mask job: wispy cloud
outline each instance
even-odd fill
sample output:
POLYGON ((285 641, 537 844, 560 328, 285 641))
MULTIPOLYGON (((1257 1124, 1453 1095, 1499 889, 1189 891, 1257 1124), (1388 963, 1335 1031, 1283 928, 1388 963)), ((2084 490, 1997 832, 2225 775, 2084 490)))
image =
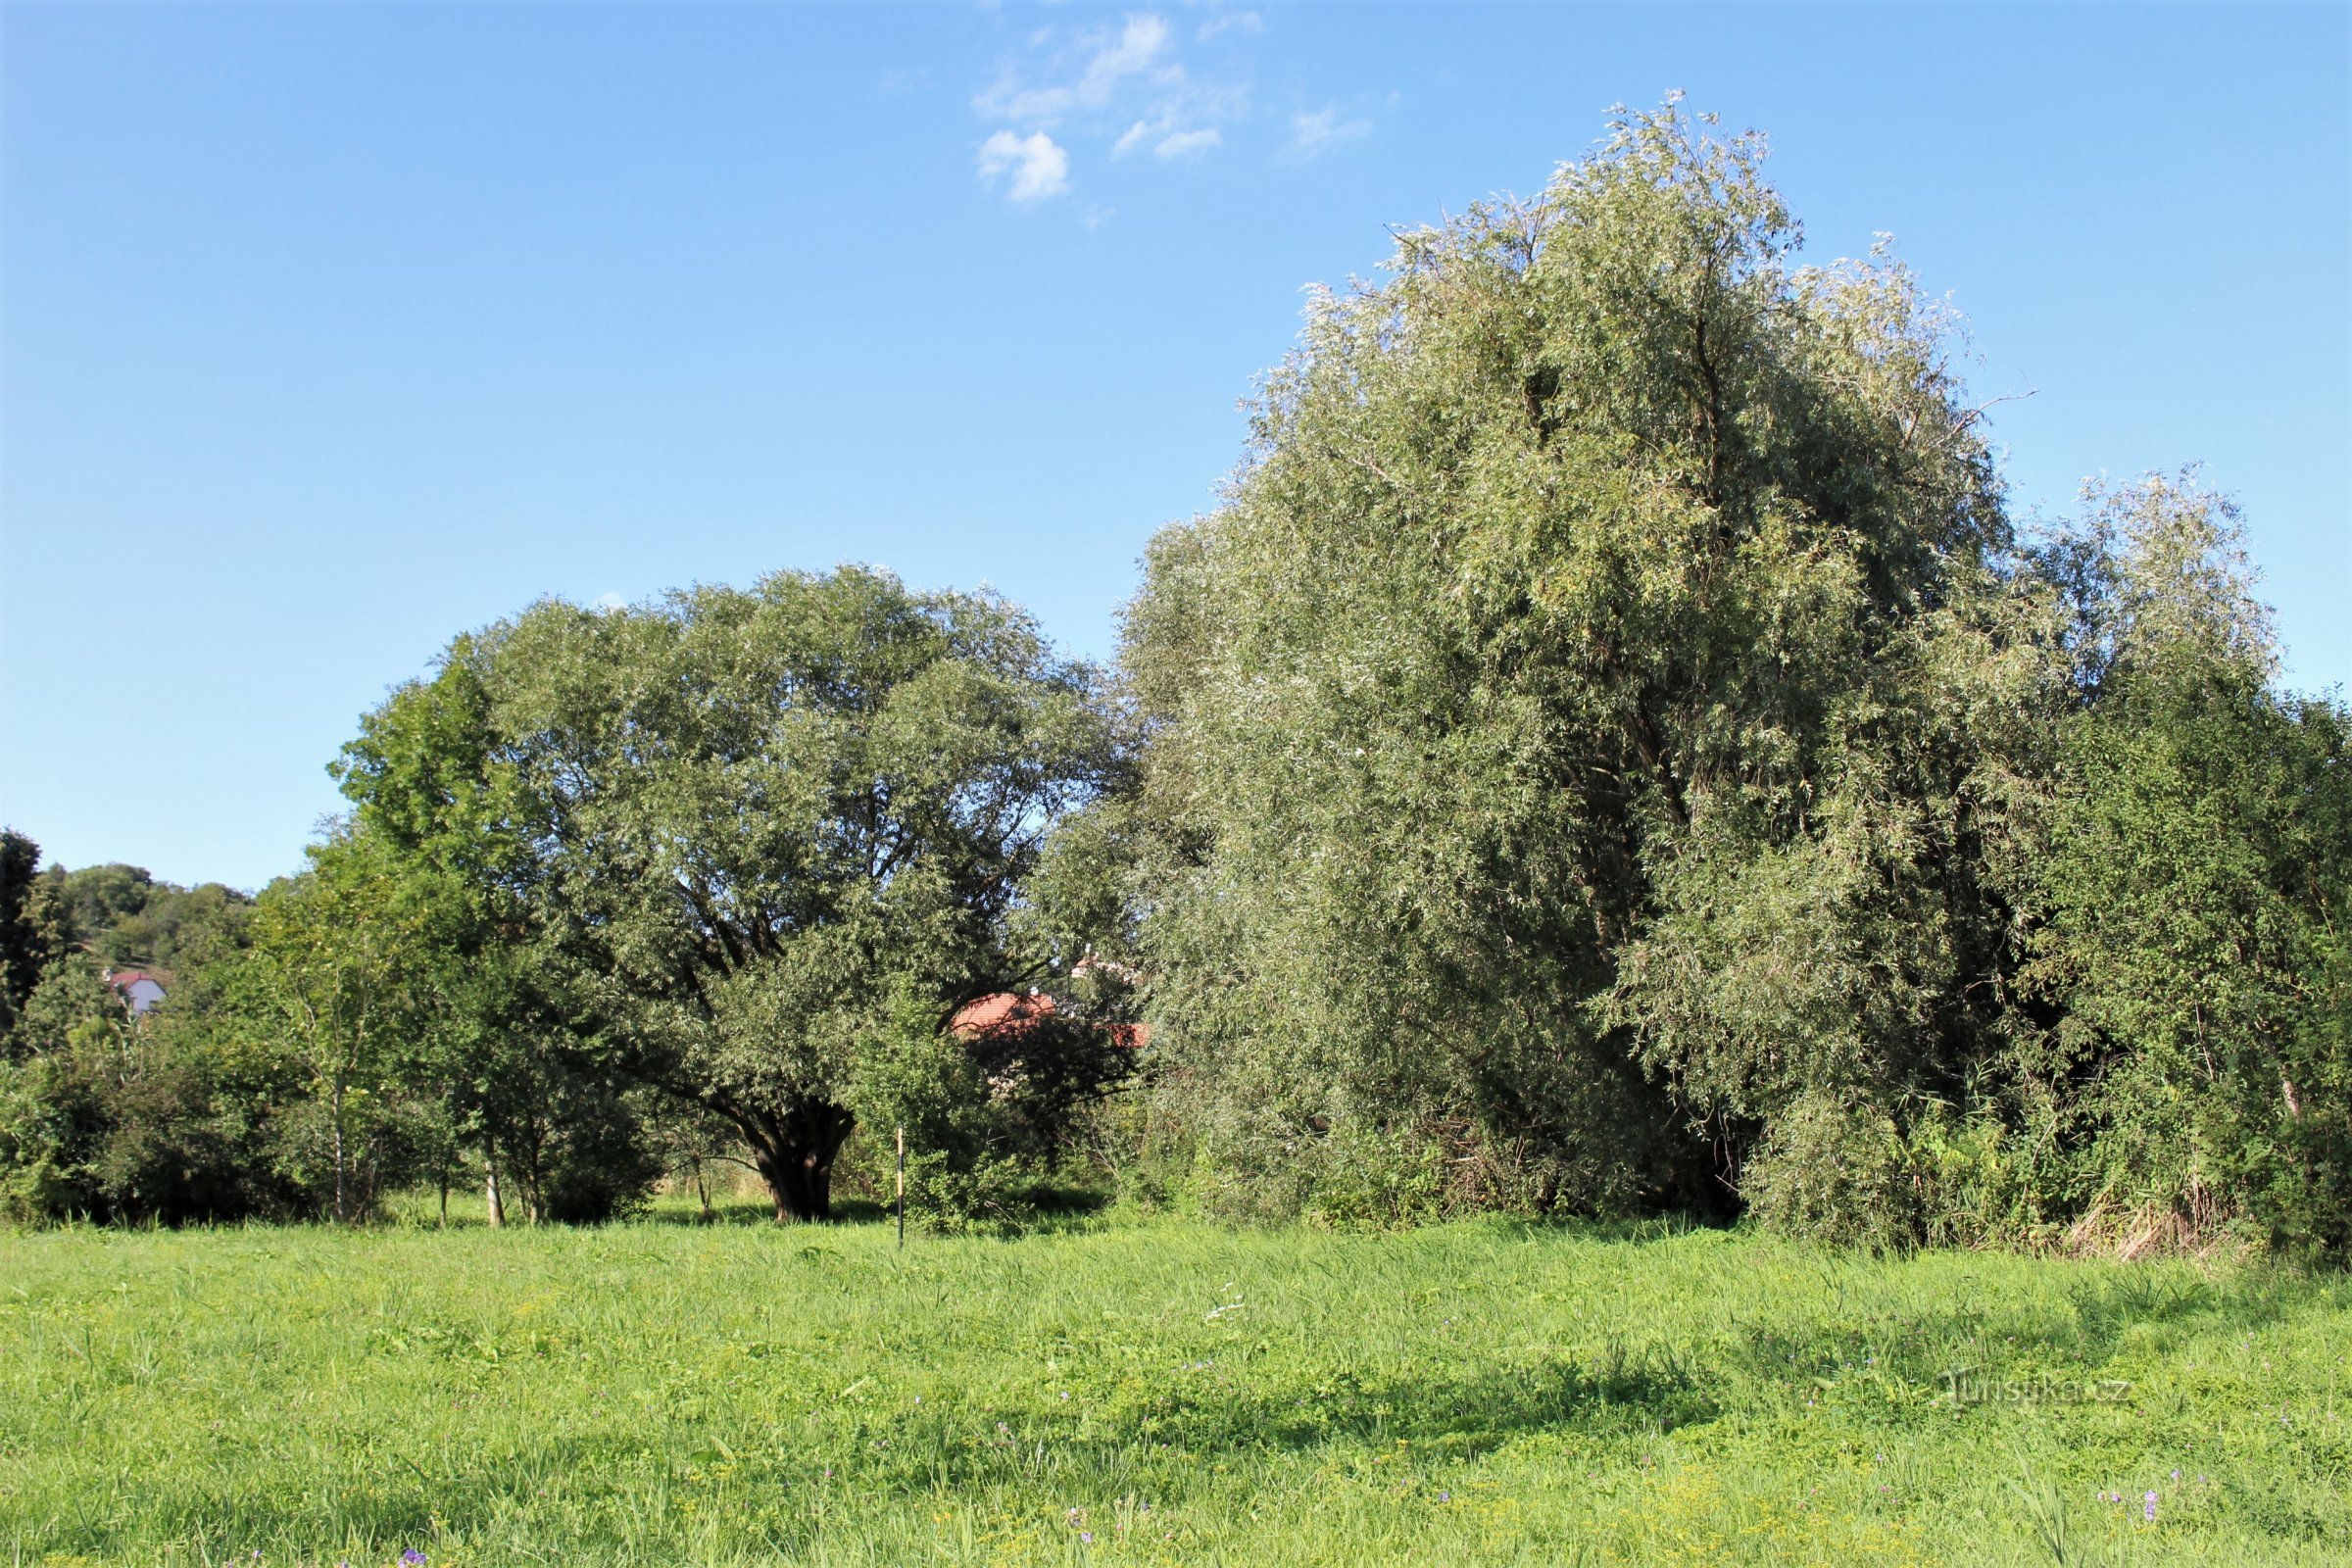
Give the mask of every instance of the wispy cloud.
POLYGON ((1212 126, 1177 132, 1161 139, 1152 148, 1153 156, 1164 162, 1197 155, 1219 146, 1222 141, 1221 132, 1212 126))
POLYGON ((1299 161, 1311 160, 1340 145, 1367 137, 1372 129, 1371 120, 1363 118, 1341 121, 1337 107, 1327 106, 1319 111, 1296 114, 1293 121, 1293 136, 1286 149, 1287 156, 1299 161))
MULTIPOLYGON (((1242 79, 1198 80, 1179 57, 1179 36, 1161 15, 1136 12, 1114 24, 1068 31, 1048 25, 1028 37, 1025 63, 1009 61, 972 101, 977 113, 1004 125, 983 145, 981 177, 992 180, 1014 169, 1015 156, 1045 135, 1056 162, 1039 172, 1032 196, 1021 196, 1025 181, 1016 173, 1009 194, 1014 201, 1039 200, 1071 187, 1072 150, 1106 143, 1110 159, 1142 152, 1165 163, 1201 157, 1224 145, 1224 127, 1247 118, 1249 90, 1242 79)), ((1200 38, 1233 29, 1259 31, 1264 24, 1251 12, 1212 17, 1200 38)))
MULTIPOLYGON (((1096 29, 1082 36, 1075 52, 1081 64, 1075 80, 1045 86, 1025 86, 1008 67, 992 86, 974 98, 975 107, 988 118, 1029 125, 1054 125, 1076 111, 1105 109, 1123 86, 1136 77, 1181 78, 1181 67, 1164 61, 1170 34, 1166 23, 1157 16, 1147 14, 1127 17, 1117 29, 1096 29)), ((1034 36, 1033 45, 1051 41, 1050 30, 1034 36)))
POLYGON ((1010 174, 1006 197, 1015 204, 1030 205, 1063 193, 1069 189, 1067 152, 1042 129, 1022 138, 1007 130, 998 130, 980 145, 977 162, 978 174, 984 183, 993 185, 1003 176, 1010 174))
POLYGON ((1237 31, 1249 34, 1262 33, 1265 29, 1264 19, 1256 11, 1222 12, 1204 21, 1197 30, 1196 37, 1202 41, 1210 40, 1227 31, 1237 31))

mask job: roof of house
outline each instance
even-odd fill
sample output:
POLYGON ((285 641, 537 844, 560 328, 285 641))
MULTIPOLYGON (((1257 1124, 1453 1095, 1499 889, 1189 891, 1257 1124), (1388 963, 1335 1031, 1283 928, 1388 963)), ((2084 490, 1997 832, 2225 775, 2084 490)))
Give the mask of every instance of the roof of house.
POLYGON ((139 982, 144 981, 153 984, 160 990, 166 989, 160 977, 149 972, 137 969, 107 969, 102 972, 102 978, 116 989, 126 992, 139 982))
MULTIPOLYGON (((965 1004, 953 1015, 949 1027, 954 1034, 971 1036, 1002 1034, 1017 1035, 1055 1015, 1056 1009, 1053 997, 1033 990, 1027 994, 1007 992, 985 996, 965 1004)), ((1115 1044, 1135 1049, 1149 1043, 1149 1025, 1114 1023, 1106 1026, 1115 1044)))

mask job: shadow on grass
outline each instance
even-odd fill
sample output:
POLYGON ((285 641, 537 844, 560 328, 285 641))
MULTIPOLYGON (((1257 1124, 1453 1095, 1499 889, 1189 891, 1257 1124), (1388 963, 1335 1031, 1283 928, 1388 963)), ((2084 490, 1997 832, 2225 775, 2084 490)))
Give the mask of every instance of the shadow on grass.
MULTIPOLYGON (((1017 1229, 984 1234, 1026 1235, 1066 1233, 1095 1226, 1112 1199, 1099 1190, 1041 1184, 1026 1195, 1029 1211, 1017 1229)), ((766 1199, 733 1196, 713 1200, 708 1210, 674 1201, 657 1202, 637 1217, 638 1222, 684 1227, 720 1226, 775 1228, 778 1224, 772 1205, 766 1199)), ((815 1223, 831 1226, 895 1226, 897 1212, 889 1201, 861 1196, 836 1196, 828 1219, 815 1223)), ((910 1212, 907 1222, 909 1239, 924 1233, 921 1216, 910 1212)))

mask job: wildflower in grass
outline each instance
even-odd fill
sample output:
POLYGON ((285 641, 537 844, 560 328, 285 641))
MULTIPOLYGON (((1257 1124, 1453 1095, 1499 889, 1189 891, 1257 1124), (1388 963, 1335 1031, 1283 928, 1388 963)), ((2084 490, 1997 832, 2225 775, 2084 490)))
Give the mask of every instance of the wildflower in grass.
POLYGON ((420 1568, 427 1560, 426 1553, 420 1549, 412 1547, 404 1550, 399 1561, 407 1568, 420 1568))
POLYGON ((1438 1499, 1440 1503, 1450 1503, 1450 1491, 1442 1491, 1438 1499))
POLYGON ((1095 1538, 1092 1532, 1081 1531, 1079 1538, 1082 1544, 1092 1544, 1095 1538))
POLYGON ((2150 1490, 2144 1495, 2143 1519, 2152 1524, 2157 1518, 2159 1495, 2157 1492, 2150 1490))

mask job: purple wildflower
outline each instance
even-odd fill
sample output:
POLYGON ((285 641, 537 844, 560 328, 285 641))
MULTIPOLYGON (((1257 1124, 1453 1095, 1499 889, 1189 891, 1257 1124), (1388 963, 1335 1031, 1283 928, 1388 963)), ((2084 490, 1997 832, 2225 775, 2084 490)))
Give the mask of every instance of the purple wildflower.
POLYGON ((1442 1491, 1438 1500, 1442 1503, 1450 1503, 1450 1491, 1442 1491))
POLYGON ((1092 1544, 1095 1539, 1092 1531, 1084 1531, 1080 1533, 1080 1540, 1083 1544, 1092 1544))
POLYGON ((2148 1491, 2144 1495, 2143 1516, 2146 1522, 2154 1522, 2157 1516, 2159 1494, 2154 1491, 2148 1491))
POLYGON ((427 1560, 425 1551, 412 1547, 403 1551, 400 1561, 409 1568, 420 1568, 427 1560))

